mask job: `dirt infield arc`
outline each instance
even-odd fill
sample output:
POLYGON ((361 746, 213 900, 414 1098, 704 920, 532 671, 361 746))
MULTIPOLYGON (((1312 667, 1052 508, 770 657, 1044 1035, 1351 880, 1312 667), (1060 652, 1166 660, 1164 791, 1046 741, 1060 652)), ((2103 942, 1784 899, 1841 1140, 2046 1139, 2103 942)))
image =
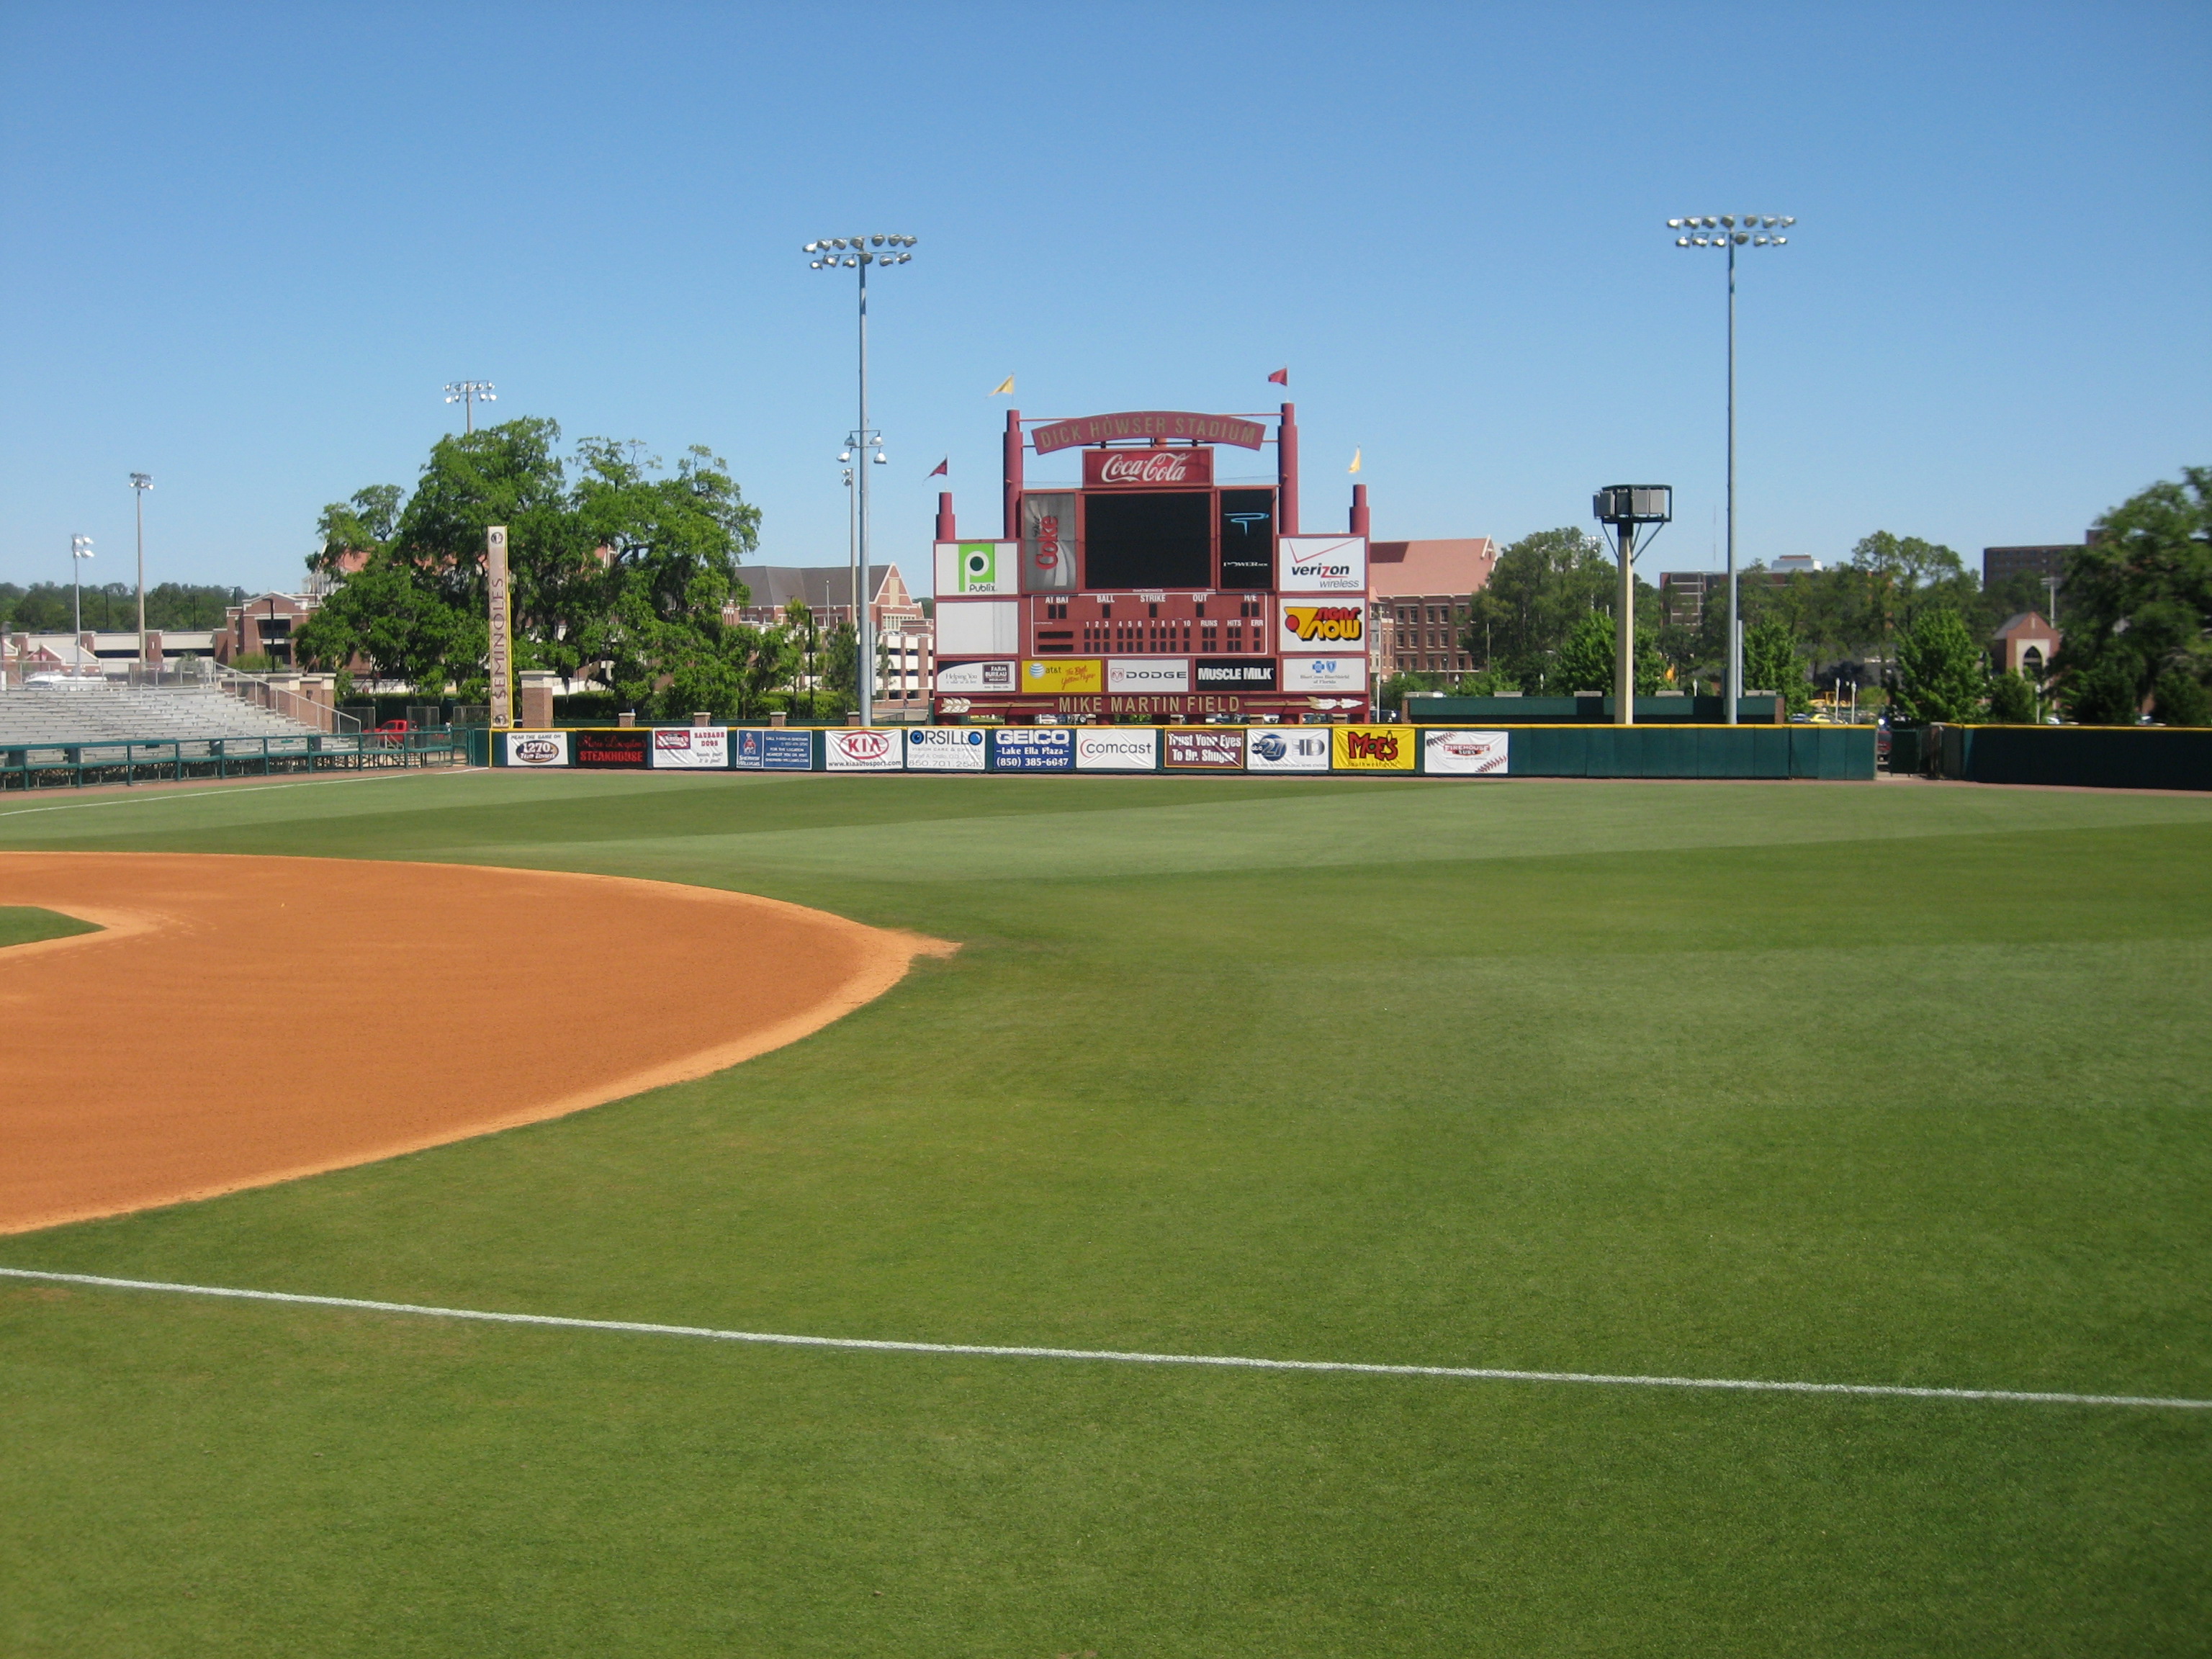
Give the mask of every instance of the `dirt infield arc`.
POLYGON ((106 931, 0 950, 0 1015, 11 1062, 0 1071, 0 1232, 14 1232, 201 1197, 374 1160, 568 1113, 719 1070, 811 1033, 890 988, 915 957, 956 947, 750 895, 617 878, 471 866, 288 858, 119 854, 0 854, 0 903, 40 906, 100 924, 106 931))

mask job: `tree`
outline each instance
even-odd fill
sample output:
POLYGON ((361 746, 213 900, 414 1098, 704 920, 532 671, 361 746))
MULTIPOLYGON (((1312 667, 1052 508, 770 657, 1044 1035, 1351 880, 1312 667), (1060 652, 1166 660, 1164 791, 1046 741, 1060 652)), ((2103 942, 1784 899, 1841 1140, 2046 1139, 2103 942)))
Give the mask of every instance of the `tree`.
POLYGON ((1500 663, 1532 694, 1557 681, 1549 661, 1579 619, 1598 610, 1609 609, 1617 572, 1601 542, 1578 528, 1566 527, 1532 534, 1511 544, 1500 555, 1489 580, 1471 605, 1465 636, 1467 650, 1486 667, 1500 663))
POLYGON ((2086 723, 2118 723, 2124 708, 2137 708, 2172 677, 2173 700, 2188 701, 2180 682, 2212 680, 2212 468, 2189 467, 2179 483, 2160 482, 2131 497, 2098 521, 2086 546, 2069 555, 2063 590, 2067 604, 2064 641, 2052 665, 2061 696, 2073 717, 2086 723))
POLYGON ((2154 689, 2153 717, 2164 725, 2174 726, 2212 726, 2212 696, 2203 682, 2178 669, 2170 669, 2159 678, 2154 689))
POLYGON ((2020 674, 2008 672, 1996 674, 1990 681, 1988 718, 1994 724, 2033 724, 2037 718, 2037 701, 2034 688, 2020 674))
POLYGON ((785 625, 793 642, 791 707, 795 708, 803 690, 806 701, 808 719, 815 719, 816 666, 819 644, 818 634, 812 612, 801 598, 793 598, 784 608, 785 625))
POLYGON ((1978 714, 1988 677, 1981 652, 1958 611, 1948 609, 1924 609, 1898 646, 1899 678, 1896 696, 1898 708, 1907 724, 1968 720, 1978 714))
POLYGON ((380 678, 406 681, 428 696, 440 693, 452 677, 451 665, 477 659, 488 647, 488 623, 459 610, 416 582, 416 571, 405 562, 380 552, 339 585, 300 626, 294 639, 302 665, 343 672, 356 656, 367 659, 380 678))
MULTIPOLYGON (((1616 690, 1618 634, 1611 614, 1584 615, 1575 625, 1559 650, 1553 678, 1558 690, 1613 694, 1616 690)), ((1665 681, 1666 662, 1659 652, 1651 629, 1638 629, 1634 665, 1635 696, 1653 696, 1665 681)))
POLYGON ((1778 615, 1767 617, 1745 630, 1744 669, 1746 689, 1771 691, 1783 696, 1789 713, 1803 713, 1810 707, 1811 687, 1796 634, 1787 621, 1778 615))

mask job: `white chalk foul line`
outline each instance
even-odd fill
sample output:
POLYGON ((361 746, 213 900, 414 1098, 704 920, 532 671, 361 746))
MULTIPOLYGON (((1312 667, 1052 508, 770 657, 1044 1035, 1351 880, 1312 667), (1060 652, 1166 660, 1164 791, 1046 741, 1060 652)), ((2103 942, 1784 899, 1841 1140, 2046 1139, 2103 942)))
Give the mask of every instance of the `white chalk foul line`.
POLYGON ((2212 1409, 2212 1400, 1896 1385, 1665 1376, 1224 1356, 1164 1354, 1120 1351, 947 1343, 748 1332, 679 1325, 459 1309, 326 1296, 201 1285, 0 1267, 0 1278, 526 1326, 682 1337, 732 1342, 825 1349, 1401 1376, 1777 1393, 2200 1410, 2212 1409))

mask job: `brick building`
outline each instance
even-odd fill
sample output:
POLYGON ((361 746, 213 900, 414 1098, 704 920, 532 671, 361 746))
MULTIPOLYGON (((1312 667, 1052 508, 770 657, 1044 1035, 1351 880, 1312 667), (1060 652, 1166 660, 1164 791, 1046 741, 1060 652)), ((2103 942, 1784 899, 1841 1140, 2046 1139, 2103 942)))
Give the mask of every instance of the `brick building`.
POLYGON ((1492 538, 1471 538, 1370 543, 1370 674, 1376 681, 1397 672, 1465 673, 1479 665, 1465 647, 1464 635, 1473 597, 1486 586, 1496 564, 1497 549, 1492 538))
POLYGON ((2030 574, 2040 578, 2063 577, 2068 556, 2079 551, 2085 543, 1984 548, 1983 554, 1983 586, 1986 589, 2021 574, 2030 574))
MULTIPOLYGON (((934 671, 933 628, 920 601, 911 594, 895 564, 870 566, 868 605, 884 665, 878 696, 895 703, 925 702, 934 671)), ((794 599, 805 602, 823 634, 854 620, 850 565, 824 567, 741 566, 738 573, 750 592, 746 605, 726 609, 725 620, 763 628, 783 623, 785 609, 794 599)))

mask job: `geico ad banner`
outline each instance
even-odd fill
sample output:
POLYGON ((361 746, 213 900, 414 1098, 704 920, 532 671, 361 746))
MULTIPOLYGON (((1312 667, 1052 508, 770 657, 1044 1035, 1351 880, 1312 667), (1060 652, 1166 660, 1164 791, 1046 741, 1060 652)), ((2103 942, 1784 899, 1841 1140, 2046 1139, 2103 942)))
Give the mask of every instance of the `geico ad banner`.
POLYGON ((1115 693, 1163 693, 1188 694, 1191 690, 1191 667, 1188 659, 1109 659, 1106 666, 1106 690, 1115 693))
POLYGON ((1073 729, 1066 727, 1011 727, 999 729, 992 735, 992 769, 1010 771, 1066 771, 1073 769, 1073 729))
POLYGON ((1154 770, 1158 766, 1160 732, 1155 728, 1075 727, 1075 757, 1077 770, 1154 770))
POLYGON ((1366 544, 1364 538, 1286 536, 1278 539, 1278 587, 1280 592, 1358 594, 1364 599, 1367 588, 1366 544))
POLYGON ((830 771, 895 771, 902 769, 902 748, 899 732, 873 729, 824 728, 825 769, 830 771))
POLYGON ((1364 653, 1331 657, 1300 658, 1285 657, 1282 660, 1283 690, 1292 692, 1363 691, 1368 684, 1368 664, 1364 653))
POLYGON ((941 664, 935 674, 935 690, 941 693, 963 692, 985 692, 1012 693, 1016 688, 1017 664, 1012 660, 941 664))
POLYGON ((503 734, 505 763, 515 767, 567 767, 569 763, 568 733, 565 732, 510 732, 503 734))
POLYGON ((986 732, 981 727, 908 727, 905 733, 905 767, 910 770, 983 772, 986 769, 986 732))
POLYGON ((1328 728, 1259 727, 1249 729, 1245 761, 1249 770, 1273 772, 1327 772, 1330 764, 1330 738, 1328 728))
POLYGON ((1504 776, 1509 771, 1509 740, 1505 732, 1432 728, 1422 732, 1422 769, 1428 774, 1504 776))
POLYGON ((1366 771, 1413 771, 1416 756, 1414 727, 1391 726, 1337 726, 1330 728, 1333 769, 1341 770, 1366 771))
POLYGON ((1364 604, 1284 604, 1279 608, 1279 640, 1282 651, 1323 649, 1337 645, 1358 645, 1364 641, 1364 604))
POLYGON ((654 728, 649 763, 653 769, 726 769, 729 765, 728 732, 722 727, 654 728))
POLYGON ((1016 544, 1010 542, 935 543, 935 593, 940 598, 969 595, 1012 595, 1018 592, 1018 569, 1016 544))
POLYGON ((1020 690, 1029 694, 1068 695, 1100 693, 1103 689, 1103 665, 1101 659, 1071 659, 1043 661, 1031 660, 1022 663, 1020 690))

